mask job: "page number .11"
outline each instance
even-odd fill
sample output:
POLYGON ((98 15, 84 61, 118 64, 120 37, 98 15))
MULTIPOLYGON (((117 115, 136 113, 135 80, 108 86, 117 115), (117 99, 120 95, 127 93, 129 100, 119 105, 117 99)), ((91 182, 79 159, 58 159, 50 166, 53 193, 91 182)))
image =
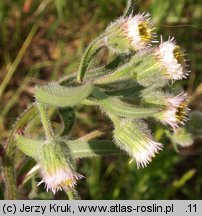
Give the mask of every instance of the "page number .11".
POLYGON ((185 212, 191 212, 189 213, 193 212, 196 212, 196 204, 189 204, 188 206, 189 210, 185 212))

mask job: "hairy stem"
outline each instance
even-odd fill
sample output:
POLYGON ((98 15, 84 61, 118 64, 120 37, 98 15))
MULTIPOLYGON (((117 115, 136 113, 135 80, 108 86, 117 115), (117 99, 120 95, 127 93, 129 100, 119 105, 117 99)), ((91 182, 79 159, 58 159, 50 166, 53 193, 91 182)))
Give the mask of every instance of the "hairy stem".
POLYGON ((14 126, 11 132, 11 134, 5 151, 3 155, 2 156, 2 170, 4 179, 5 187, 5 194, 4 198, 8 200, 18 199, 17 198, 17 186, 15 170, 14 163, 15 165, 15 158, 16 144, 14 139, 15 133, 18 133, 18 130, 23 130, 24 126, 29 122, 37 115, 37 111, 35 105, 34 107, 34 104, 29 107, 17 121, 14 126))
MULTIPOLYGON (((2 169, 5 186, 5 190, 4 197, 5 200, 12 200, 17 199, 17 185, 15 171, 14 167, 14 163, 13 159, 15 154, 15 150, 13 147, 13 150, 9 152, 8 151, 4 151, 1 156, 2 158, 2 169)), ((11 138, 9 141, 10 145, 16 146, 14 144, 14 140, 11 138)))
POLYGON ((86 50, 82 58, 79 68, 77 76, 77 80, 78 82, 82 82, 84 78, 86 72, 90 64, 90 63, 93 59, 97 53, 103 46, 104 45, 103 40, 103 36, 100 36, 90 44, 89 45, 86 50))
POLYGON ((42 124, 46 135, 47 140, 48 140, 52 139, 54 135, 53 132, 50 121, 48 114, 46 110, 41 104, 37 103, 37 105, 41 119, 42 124))

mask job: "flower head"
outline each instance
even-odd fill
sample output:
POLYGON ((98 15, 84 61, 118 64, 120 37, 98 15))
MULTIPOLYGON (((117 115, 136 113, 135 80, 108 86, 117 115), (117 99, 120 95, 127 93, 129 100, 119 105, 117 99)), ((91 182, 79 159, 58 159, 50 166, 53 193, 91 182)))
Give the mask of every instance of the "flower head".
POLYGON ((46 143, 41 147, 41 152, 39 156, 39 164, 41 169, 41 173, 43 177, 42 181, 37 184, 45 183, 45 186, 47 191, 51 190, 54 194, 59 190, 68 190, 72 188, 76 185, 76 181, 82 178, 83 178, 83 176, 75 172, 68 158, 69 157, 66 153, 66 151, 63 147, 61 143, 46 143))
POLYGON ((105 36, 106 34, 105 40, 106 44, 117 52, 127 53, 131 51, 139 51, 149 47, 151 42, 157 42, 153 39, 155 38, 154 28, 150 20, 150 15, 148 14, 138 14, 134 16, 131 15, 125 18, 121 18, 115 22, 110 25, 106 30, 105 36))
POLYGON ((186 64, 185 55, 182 51, 181 49, 176 43, 174 39, 175 38, 172 38, 165 42, 160 41, 162 42, 161 43, 157 49, 156 47, 155 54, 159 60, 161 65, 165 72, 167 77, 170 79, 174 80, 178 80, 184 78, 186 78, 188 74, 188 72, 186 69, 186 64))
POLYGON ((147 137, 144 138, 146 139, 142 139, 140 143, 139 141, 139 148, 137 148, 135 154, 133 156, 135 159, 137 163, 137 167, 139 168, 142 167, 146 167, 151 161, 154 156, 155 158, 155 154, 159 152, 158 151, 162 149, 162 144, 154 141, 147 137))
POLYGON ((142 122, 124 121, 119 128, 115 130, 115 134, 114 135, 116 143, 132 157, 136 160, 137 166, 138 168, 142 167, 146 167, 151 161, 152 159, 158 151, 162 149, 162 144, 154 141, 151 139, 146 127, 146 125, 142 122))
POLYGON ((155 36, 153 24, 150 21, 150 16, 149 14, 143 15, 145 14, 139 14, 133 17, 128 17, 126 22, 125 25, 125 32, 126 36, 130 38, 132 44, 137 50, 141 50, 148 46, 149 43, 152 42, 157 42, 154 40, 155 36))
POLYGON ((157 114, 157 116, 164 124, 168 124, 169 125, 175 130, 179 127, 180 124, 184 124, 184 121, 187 120, 186 116, 188 108, 187 107, 187 103, 186 98, 187 100, 187 95, 184 93, 182 93, 176 96, 167 98, 167 105, 165 109, 165 110, 160 113, 157 114))
POLYGON ((76 181, 82 178, 83 178, 83 176, 67 168, 65 169, 61 167, 60 169, 54 170, 48 172, 47 170, 42 170, 42 175, 44 176, 41 182, 38 183, 39 186, 41 183, 45 183, 46 187, 45 185, 47 191, 51 190, 54 194, 59 190, 67 190, 72 188, 76 185, 76 181))

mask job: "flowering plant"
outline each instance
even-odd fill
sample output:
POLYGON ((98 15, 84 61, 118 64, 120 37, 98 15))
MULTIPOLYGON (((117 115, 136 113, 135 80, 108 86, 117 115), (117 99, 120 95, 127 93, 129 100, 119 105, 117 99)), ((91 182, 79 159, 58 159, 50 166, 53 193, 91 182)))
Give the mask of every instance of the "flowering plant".
POLYGON ((120 154, 122 150, 130 156, 136 163, 138 168, 145 167, 149 164, 159 151, 163 149, 163 144, 154 140, 149 129, 151 121, 161 122, 162 124, 166 125, 176 132, 180 126, 185 123, 188 109, 187 104, 188 98, 186 93, 182 92, 176 93, 171 85, 175 81, 188 77, 188 73, 185 55, 182 50, 176 43, 173 37, 164 42, 162 38, 159 44, 154 26, 148 14, 133 14, 131 1, 129 1, 127 9, 122 17, 116 20, 97 38, 89 44, 81 60, 77 73, 64 78, 57 82, 53 82, 46 85, 37 86, 35 93, 35 101, 22 115, 17 121, 12 132, 8 147, 13 150, 9 156, 12 158, 14 153, 14 143, 16 143, 19 150, 37 161, 36 170, 40 170, 42 177, 42 181, 38 184, 45 183, 46 190, 50 190, 54 193, 60 190, 72 190, 78 180, 84 177, 75 171, 74 161, 78 158, 84 158, 99 155, 103 155, 120 154), (86 137, 75 140, 71 140, 67 137, 75 121, 74 107, 79 104, 98 107, 109 117, 112 122, 114 127, 113 134, 113 140, 94 140, 90 142, 86 137), (39 116, 46 136, 35 139, 27 138, 25 128, 31 121, 39 116), (95 67, 93 63, 100 52, 103 48, 107 48, 114 54, 114 58, 101 67, 95 67), (63 123, 63 131, 57 132, 52 129, 50 110, 59 113, 63 123))

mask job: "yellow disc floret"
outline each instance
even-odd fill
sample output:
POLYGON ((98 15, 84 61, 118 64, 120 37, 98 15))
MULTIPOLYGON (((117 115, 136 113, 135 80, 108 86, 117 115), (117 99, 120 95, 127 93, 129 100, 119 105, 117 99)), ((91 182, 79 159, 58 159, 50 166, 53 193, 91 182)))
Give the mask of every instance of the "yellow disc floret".
POLYGON ((181 49, 180 46, 176 46, 173 51, 173 53, 176 59, 179 64, 184 65, 185 61, 184 54, 181 49))
POLYGON ((152 33, 153 29, 152 29, 147 21, 145 22, 144 22, 138 25, 138 27, 141 39, 147 42, 148 41, 150 41, 152 37, 152 33))
POLYGON ((186 120, 187 106, 187 101, 183 101, 177 108, 176 115, 178 123, 181 123, 185 121, 186 120))

